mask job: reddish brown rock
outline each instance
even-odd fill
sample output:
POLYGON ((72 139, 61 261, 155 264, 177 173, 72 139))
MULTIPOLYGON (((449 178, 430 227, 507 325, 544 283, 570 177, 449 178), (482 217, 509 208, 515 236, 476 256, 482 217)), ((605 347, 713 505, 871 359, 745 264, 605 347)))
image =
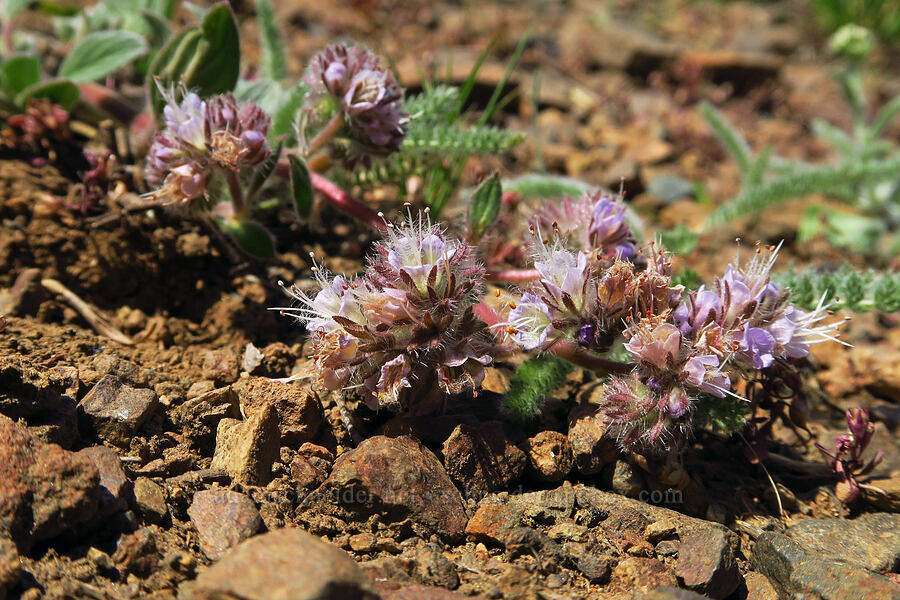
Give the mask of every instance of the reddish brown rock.
POLYGON ((168 508, 166 498, 166 493, 163 487, 147 477, 138 477, 134 483, 134 490, 135 504, 138 511, 144 518, 147 522, 157 524, 163 522, 168 514, 168 508))
POLYGON ((244 600, 378 600, 378 596, 369 580, 357 564, 345 553, 336 547, 298 528, 285 528, 256 536, 236 546, 212 567, 201 572, 195 581, 184 584, 179 590, 178 600, 210 600, 216 598, 240 598, 244 600))
POLYGON ((502 423, 495 421, 473 426, 463 424, 456 427, 444 443, 442 450, 445 468, 452 479, 461 486, 465 497, 479 500, 490 492, 505 489, 523 474, 526 463, 526 454, 509 441, 504 433, 502 423))
POLYGON ((474 540, 489 543, 503 545, 511 531, 520 525, 520 521, 524 515, 524 508, 517 504, 489 504, 480 506, 466 525, 465 532, 468 537, 474 540))
POLYGON ((116 550, 111 558, 119 566, 122 571, 142 577, 147 577, 156 570, 160 558, 156 542, 156 535, 151 529, 142 528, 132 533, 121 536, 118 542, 116 550))
POLYGON ((20 558, 16 547, 12 540, 0 533, 0 600, 5 600, 8 592, 17 582, 20 574, 20 558))
POLYGON ((328 512, 330 506, 344 513, 342 518, 366 520, 371 514, 378 514, 383 521, 394 522, 408 520, 414 529, 425 535, 437 534, 444 538, 453 540, 461 538, 467 521, 462 498, 437 458, 417 440, 405 436, 397 438, 375 436, 364 441, 356 448, 338 457, 327 481, 308 496, 301 506, 302 511, 328 512))
POLYGON ((529 465, 534 476, 543 481, 560 481, 566 477, 573 468, 574 462, 570 445, 566 436, 556 431, 543 431, 524 442, 523 447, 528 456, 529 465))
POLYGON ((308 389, 297 385, 275 381, 260 377, 251 377, 239 385, 240 404, 244 414, 249 415, 260 410, 265 405, 272 405, 277 412, 282 444, 292 446, 298 446, 312 439, 318 431, 323 418, 321 406, 318 396, 308 389))
POLYGON ((676 568, 676 574, 684 586, 717 600, 725 599, 736 590, 742 580, 736 559, 739 538, 732 533, 716 528, 711 528, 704 530, 699 529, 682 535, 676 568))
POLYGON ((119 511, 127 509, 129 499, 132 493, 132 486, 125 473, 119 456, 111 449, 105 446, 94 446, 80 450, 77 454, 88 458, 97 469, 100 477, 99 484, 100 515, 105 517, 119 511))
POLYGON ((600 472, 604 466, 614 461, 618 453, 615 439, 607 435, 606 419, 605 415, 596 404, 588 403, 582 403, 574 408, 569 415, 569 422, 568 439, 576 466, 579 472, 583 474, 595 474, 600 472))
POLYGON ((240 419, 241 415, 239 407, 238 396, 231 385, 224 387, 207 391, 187 400, 168 412, 173 423, 180 428, 183 436, 190 441, 191 445, 207 455, 214 449, 216 432, 219 421, 225 418, 240 419))
POLYGON ((259 512, 251 499, 235 491, 213 489, 198 492, 194 495, 192 503, 188 510, 188 514, 198 533, 201 549, 210 559, 217 560, 230 548, 255 534, 259 529, 261 521, 259 512))
POLYGON ((0 534, 8 534, 22 551, 27 551, 33 542, 50 539, 69 529, 90 521, 97 513, 100 493, 99 486, 100 477, 97 469, 89 458, 67 451, 56 445, 39 442, 30 435, 26 428, 5 418, 0 418, 0 487, 0 534))
POLYGON ((627 557, 619 562, 613 570, 609 588, 614 590, 646 592, 662 586, 677 587, 676 577, 671 568, 656 559, 651 558, 627 557))
POLYGON ((208 351, 203 358, 202 371, 202 378, 215 381, 217 385, 223 385, 234 383, 239 378, 240 362, 238 357, 231 348, 222 348, 220 349, 208 351))

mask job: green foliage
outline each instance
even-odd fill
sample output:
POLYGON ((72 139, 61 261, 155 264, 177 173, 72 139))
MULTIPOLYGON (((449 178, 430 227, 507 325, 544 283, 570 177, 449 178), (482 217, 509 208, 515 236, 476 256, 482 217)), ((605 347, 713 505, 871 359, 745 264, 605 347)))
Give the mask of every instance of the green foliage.
POLYGON ((470 201, 468 215, 468 239, 470 243, 477 243, 498 217, 502 200, 502 189, 499 175, 495 172, 477 188, 470 201))
POLYGON ((701 285, 702 281, 698 273, 693 269, 687 268, 673 273, 671 280, 672 286, 683 285, 687 289, 696 289, 701 285))
POLYGON ((80 83, 97 80, 115 72, 147 52, 148 47, 143 37, 137 34, 125 31, 102 31, 93 33, 86 37, 67 55, 59 69, 59 76, 80 83))
POLYGON ((313 205, 314 194, 309 171, 304 161, 295 155, 290 155, 289 159, 291 171, 291 183, 294 206, 299 216, 304 219, 308 219, 311 213, 313 205))
POLYGON ((814 309, 822 303, 834 309, 846 308, 855 312, 863 312, 874 309, 885 312, 900 312, 900 273, 887 273, 877 274, 872 270, 860 272, 846 264, 833 271, 826 271, 819 269, 809 269, 799 273, 792 268, 774 277, 777 283, 791 291, 791 301, 800 307, 810 310, 814 309))
POLYGON ((156 115, 160 115, 165 101, 153 78, 158 78, 161 85, 167 88, 183 81, 186 87, 204 97, 233 90, 238 80, 240 48, 238 31, 234 15, 227 3, 220 3, 211 8, 200 25, 190 28, 171 38, 158 54, 149 68, 147 86, 151 104, 156 115))
POLYGON ((845 25, 852 24, 861 25, 870 29, 879 37, 886 42, 893 43, 900 41, 900 2, 896 0, 810 0, 822 25, 829 31, 833 31, 845 25))
POLYGON ((695 427, 702 428, 709 428, 715 431, 720 431, 730 435, 739 431, 745 426, 748 403, 741 399, 728 396, 724 398, 702 396, 697 400, 694 416, 695 427))
POLYGON ((822 233, 833 245, 861 252, 872 252, 883 234, 900 227, 900 156, 893 142, 881 138, 887 126, 900 112, 900 98, 896 98, 887 104, 870 120, 858 61, 852 61, 837 76, 853 118, 853 129, 851 134, 819 118, 811 123, 813 133, 833 146, 839 155, 839 160, 833 164, 817 165, 789 161, 773 155, 770 146, 754 156, 743 136, 711 104, 705 103, 701 110, 711 129, 739 167, 743 186, 737 197, 713 211, 706 223, 707 228, 717 227, 738 218, 754 215, 794 199, 814 194, 824 194, 862 210, 865 214, 859 215, 840 213, 816 206, 799 225, 799 236, 802 241, 822 233))
POLYGON ((286 78, 288 74, 286 54, 280 29, 274 14, 271 0, 256 0, 256 8, 257 20, 260 31, 260 44, 262 52, 261 71, 267 78, 278 81, 286 78))
POLYGON ((270 258, 275 256, 274 242, 270 233, 261 225, 253 220, 231 220, 223 224, 224 230, 231 236, 239 248, 248 254, 260 258, 270 258))
POLYGON ((659 235, 661 243, 665 248, 674 254, 679 255, 688 255, 694 250, 700 236, 681 223, 678 227, 661 232, 659 235))
POLYGON ((520 365, 510 383, 510 388, 504 398, 504 408, 507 414, 512 418, 519 421, 526 421, 537 415, 549 394, 565 382, 566 377, 573 367, 569 362, 550 354, 544 354, 530 359, 520 365))

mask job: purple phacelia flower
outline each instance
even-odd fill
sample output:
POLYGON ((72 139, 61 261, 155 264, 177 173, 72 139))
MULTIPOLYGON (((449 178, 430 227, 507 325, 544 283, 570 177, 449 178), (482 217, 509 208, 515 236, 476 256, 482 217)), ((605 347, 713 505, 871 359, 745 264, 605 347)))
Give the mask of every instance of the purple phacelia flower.
POLYGON ((450 237, 426 218, 410 218, 406 223, 388 229, 386 239, 377 244, 364 275, 354 279, 329 276, 321 270, 316 271, 320 290, 312 297, 294 288, 289 291, 302 304, 298 307, 281 309, 294 315, 306 325, 313 342, 313 373, 332 391, 360 384, 366 392, 367 403, 374 409, 386 408, 396 412, 429 413, 442 405, 443 394, 456 393, 465 388, 478 389, 484 376, 484 367, 491 363, 492 346, 484 323, 474 317, 473 306, 484 294, 483 268, 475 262, 472 249, 460 241, 450 237))
POLYGON ((861 497, 863 488, 883 494, 878 488, 862 483, 858 480, 870 473, 883 460, 884 452, 879 450, 871 460, 865 461, 863 456, 874 435, 875 428, 865 408, 847 409, 846 416, 849 435, 838 437, 835 442, 835 452, 830 452, 820 444, 816 444, 817 448, 830 459, 829 463, 837 480, 835 491, 838 498, 846 504, 851 504, 861 497))
POLYGON ((352 133, 352 137, 355 147, 353 152, 360 157, 373 156, 386 156, 398 150, 405 136, 409 117, 403 110, 403 91, 388 68, 382 65, 379 57, 359 46, 349 46, 340 44, 327 47, 312 58, 305 80, 310 89, 307 100, 315 107, 323 98, 331 98, 338 104, 339 110, 352 133))
POLYGON ((626 218, 627 213, 622 194, 612 196, 602 191, 586 192, 575 201, 566 195, 560 203, 553 202, 546 204, 538 210, 532 224, 544 231, 552 230, 570 243, 570 245, 591 255, 597 255, 609 258, 618 257, 629 261, 637 257, 636 242, 626 218))
POLYGON ((679 386, 658 386, 658 390, 653 389, 635 374, 627 378, 614 377, 604 386, 600 399, 600 407, 606 417, 608 434, 615 438, 623 449, 630 451, 663 451, 682 444, 690 434, 693 403, 690 396, 679 386))
POLYGON ((508 324, 508 329, 511 333, 516 343, 526 350, 533 350, 542 347, 553 328, 549 308, 535 295, 525 292, 509 313, 508 324))
POLYGON ((147 157, 146 176, 148 183, 156 189, 152 196, 167 199, 174 203, 186 205, 206 195, 210 181, 216 169, 225 169, 234 172, 259 164, 271 154, 266 138, 270 120, 268 116, 252 102, 238 104, 231 93, 204 100, 192 92, 181 90, 183 97, 180 102, 176 101, 174 90, 161 90, 167 103, 163 110, 164 127, 155 137, 147 157))

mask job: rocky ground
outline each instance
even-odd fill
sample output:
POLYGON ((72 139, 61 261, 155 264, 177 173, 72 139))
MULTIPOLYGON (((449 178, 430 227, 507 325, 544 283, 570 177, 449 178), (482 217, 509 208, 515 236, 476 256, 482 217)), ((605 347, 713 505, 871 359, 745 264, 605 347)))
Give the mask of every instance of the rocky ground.
MULTIPOLYGON (((523 427, 504 420, 498 406, 515 366, 496 365, 477 399, 458 399, 444 415, 419 419, 372 414, 350 397, 364 440, 349 436, 333 396, 305 382, 277 383, 306 365, 303 331, 268 308, 285 302, 275 282, 309 280, 307 253, 315 250, 335 272, 356 270, 373 234, 324 209, 308 224, 298 224, 289 210, 261 216, 280 241, 278 259, 264 263, 243 258, 209 229, 158 210, 124 215, 96 224, 54 207, 73 183, 52 166, 34 166, 22 157, 1 154, 0 167, 0 313, 9 317, 0 348, 0 598, 450 599, 467 597, 519 599, 900 598, 900 353, 898 319, 873 313, 856 318, 844 329, 854 348, 820 345, 804 367, 810 414, 806 433, 776 426, 769 451, 810 467, 799 471, 779 462, 754 463, 741 442, 703 431, 682 459, 619 454, 595 411, 598 382, 576 370, 536 422, 523 427), (886 451, 873 483, 885 491, 848 508, 839 502, 811 440, 830 446, 843 431, 843 409, 869 406, 878 428, 872 447, 886 451), (116 342, 103 332, 103 322, 121 330, 116 342)), ((477 89, 488 93, 503 71, 503 61, 529 22, 536 21, 534 39, 512 84, 522 94, 500 120, 534 136, 501 163, 469 165, 468 182, 498 165, 508 176, 532 170, 536 164, 598 184, 625 183, 633 204, 652 226, 694 225, 738 188, 738 173, 712 139, 695 106, 698 98, 713 98, 758 147, 770 142, 783 155, 819 161, 828 154, 807 132, 813 116, 844 124, 848 118, 805 2, 784 3, 592 2, 469 5, 395 2, 342 2, 338 10, 303 1, 277 3, 280 19, 290 27, 293 69, 333 36, 355 37, 396 58, 402 82, 414 89, 423 71, 416 65, 451 63, 458 81, 493 34, 501 34, 477 89), (671 189, 672 176, 702 183, 706 196, 671 189)), ((794 244, 796 221, 813 198, 709 234, 680 262, 707 277, 721 272, 736 235, 772 243, 786 238, 785 263, 837 265, 847 257, 821 241, 794 244)), ((897 74, 886 55, 869 82, 879 102, 900 92, 897 74)), ((239 6, 250 63, 255 60, 255 27, 248 8, 239 6)), ((124 187, 113 200, 122 206, 140 190, 124 187)), ((369 201, 395 211, 388 197, 372 196, 369 201)))

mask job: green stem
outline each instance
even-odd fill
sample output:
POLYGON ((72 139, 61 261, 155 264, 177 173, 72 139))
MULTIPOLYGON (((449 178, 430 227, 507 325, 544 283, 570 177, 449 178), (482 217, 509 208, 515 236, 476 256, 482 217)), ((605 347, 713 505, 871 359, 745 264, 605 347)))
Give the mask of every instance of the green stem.
POLYGON ((239 221, 246 217, 249 210, 249 206, 246 200, 236 172, 229 170, 224 170, 225 176, 229 189, 234 209, 234 219, 239 221))
POLYGON ((313 139, 309 144, 306 150, 306 157, 310 156, 330 142, 340 131, 345 124, 343 113, 338 112, 313 139))

